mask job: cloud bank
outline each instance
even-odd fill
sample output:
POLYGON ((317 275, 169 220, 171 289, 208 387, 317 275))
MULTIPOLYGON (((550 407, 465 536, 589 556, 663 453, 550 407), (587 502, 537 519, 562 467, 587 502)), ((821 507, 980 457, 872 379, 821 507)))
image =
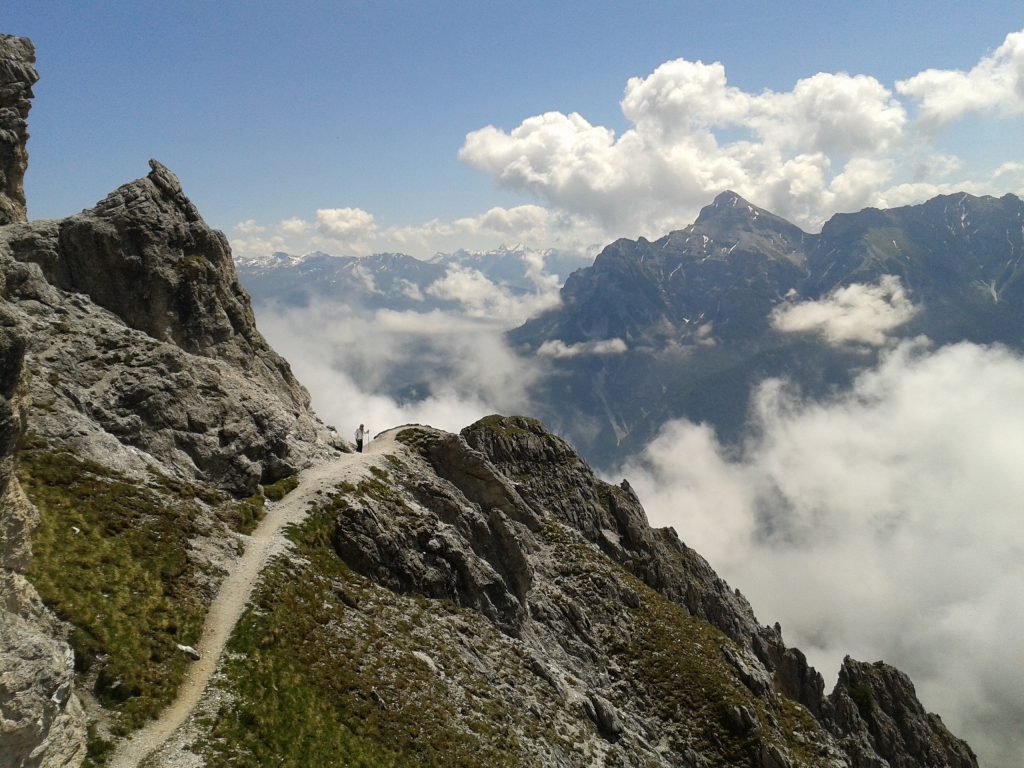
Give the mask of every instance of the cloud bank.
POLYGON ((533 204, 510 207, 494 207, 477 216, 464 217, 448 222, 433 219, 420 225, 402 226, 383 224, 371 213, 360 208, 348 207, 318 209, 311 219, 292 217, 266 227, 251 219, 239 223, 232 229, 230 241, 233 252, 241 258, 266 256, 275 251, 299 254, 321 251, 339 255, 365 256, 372 253, 399 252, 423 258, 442 252, 453 252, 461 249, 487 251, 502 245, 518 244, 540 250, 551 248, 569 251, 592 250, 605 241, 606 234, 602 228, 583 217, 533 204))
POLYGON ((926 707, 941 714, 953 731, 968 740, 988 768, 1014 768, 1024 750, 1024 698, 1024 614, 1019 607, 1024 588, 1024 527, 1021 522, 1024 475, 1018 470, 1024 458, 1024 358, 1003 348, 960 344, 934 350, 917 340, 884 354, 878 367, 861 375, 850 391, 823 402, 808 401, 779 381, 765 381, 756 394, 750 439, 738 456, 728 453, 708 427, 683 421, 668 423, 639 460, 621 470, 637 490, 654 525, 670 525, 749 598, 764 623, 780 619, 788 642, 802 648, 827 677, 834 675, 845 652, 864 660, 884 659, 910 674, 926 707))
POLYGON ((887 342, 889 332, 908 322, 917 313, 917 309, 908 298, 898 277, 885 274, 876 285, 854 284, 836 289, 824 299, 779 305, 771 314, 772 325, 780 331, 794 333, 807 332, 821 335, 831 346, 863 345, 881 347, 887 342))
POLYGON ((461 305, 466 316, 483 320, 490 318, 501 318, 504 325, 511 327, 538 313, 557 306, 560 301, 558 276, 543 273, 543 255, 533 252, 526 256, 535 260, 528 264, 527 278, 531 280, 535 292, 527 296, 515 295, 506 287, 490 280, 479 270, 450 264, 444 277, 427 287, 426 293, 436 298, 456 302, 461 305))
POLYGON ((311 393, 315 412, 349 439, 356 424, 365 423, 373 432, 407 423, 421 423, 456 432, 486 414, 528 412, 527 388, 539 371, 513 354, 504 343, 505 323, 436 311, 426 313, 385 311, 366 312, 353 307, 321 302, 302 308, 287 308, 274 305, 257 307, 260 330, 275 349, 285 350, 293 371, 311 393))

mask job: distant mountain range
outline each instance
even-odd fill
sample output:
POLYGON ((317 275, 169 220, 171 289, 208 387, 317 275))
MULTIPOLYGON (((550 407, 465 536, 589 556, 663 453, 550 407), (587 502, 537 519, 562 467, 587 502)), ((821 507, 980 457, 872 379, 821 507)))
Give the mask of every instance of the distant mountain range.
POLYGON ((964 340, 1024 347, 1024 203, 1012 194, 997 199, 960 194, 937 197, 919 205, 833 216, 818 234, 811 234, 727 191, 702 210, 694 224, 654 241, 621 239, 604 248, 591 267, 572 273, 561 290, 562 305, 528 321, 508 336, 521 353, 549 355, 553 369, 534 392, 538 416, 559 433, 567 435, 591 461, 605 466, 637 452, 672 417, 712 423, 726 440, 738 437, 745 423, 751 387, 768 377, 785 377, 813 396, 848 383, 857 372, 876 362, 880 349, 894 340, 924 335, 939 345, 964 340))
POLYGON ((440 253, 426 260, 399 253, 379 253, 364 257, 334 256, 319 251, 300 256, 277 252, 265 258, 237 259, 236 264, 240 278, 256 303, 277 302, 289 306, 305 306, 317 299, 350 304, 371 310, 384 308, 400 311, 426 311, 457 308, 459 302, 430 287, 442 280, 451 269, 477 271, 485 278, 513 295, 527 295, 538 290, 538 281, 557 275, 563 277, 591 262, 573 251, 539 250, 514 245, 483 252, 461 250, 447 254, 440 253))

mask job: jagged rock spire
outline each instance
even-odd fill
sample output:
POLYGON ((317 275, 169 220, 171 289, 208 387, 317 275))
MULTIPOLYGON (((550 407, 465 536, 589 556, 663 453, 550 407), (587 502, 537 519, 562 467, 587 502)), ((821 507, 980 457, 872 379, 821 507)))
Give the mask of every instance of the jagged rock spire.
POLYGON ((23 184, 23 180, 28 160, 26 145, 28 137, 27 118, 31 106, 32 86, 39 78, 35 66, 35 51, 30 39, 0 34, 0 225, 27 221, 27 215, 23 184))

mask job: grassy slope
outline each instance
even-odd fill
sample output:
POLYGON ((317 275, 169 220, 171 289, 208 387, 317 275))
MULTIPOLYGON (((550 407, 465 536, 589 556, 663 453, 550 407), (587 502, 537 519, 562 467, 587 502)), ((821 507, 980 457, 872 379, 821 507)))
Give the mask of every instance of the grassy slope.
MULTIPOLYGON (((19 454, 18 477, 27 495, 40 512, 40 524, 32 536, 33 556, 29 576, 45 603, 67 624, 79 679, 91 681, 98 702, 110 712, 113 736, 131 733, 173 700, 189 661, 176 647, 196 644, 210 599, 209 588, 201 586, 204 577, 189 557, 190 539, 201 533, 197 521, 211 519, 202 510, 213 509, 215 531, 224 534, 224 525, 248 533, 263 515, 263 497, 233 502, 217 492, 154 476, 150 484, 143 484, 30 436, 19 454)), ((91 727, 87 765, 102 764, 111 745, 91 727)))
POLYGON ((487 680, 444 649, 431 635, 444 626, 482 641, 495 641, 495 630, 473 613, 419 597, 395 595, 350 572, 331 547, 335 515, 344 511, 347 497, 341 493, 290 533, 296 549, 289 557, 276 560, 259 587, 252 607, 244 614, 232 638, 224 685, 230 699, 210 725, 207 766, 457 766, 514 766, 515 739, 502 732, 499 724, 505 713, 487 680), (466 700, 460 703, 427 662, 412 653, 422 648, 448 676, 464 683, 466 700), (474 713, 466 730, 454 728, 460 706, 474 713))

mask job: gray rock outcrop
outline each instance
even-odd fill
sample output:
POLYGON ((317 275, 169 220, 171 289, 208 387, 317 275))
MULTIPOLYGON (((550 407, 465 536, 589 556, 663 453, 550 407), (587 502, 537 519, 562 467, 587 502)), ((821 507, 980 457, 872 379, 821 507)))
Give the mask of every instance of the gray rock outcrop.
POLYGON ((31 105, 32 87, 39 77, 34 67, 35 59, 34 47, 29 39, 0 34, 0 225, 25 221, 27 217, 23 182, 28 160, 26 144, 28 138, 27 118, 31 105))
POLYGON ((78 452, 119 470, 142 473, 157 465, 184 479, 206 481, 235 494, 251 494, 259 483, 272 482, 331 452, 332 437, 310 411, 308 394, 257 330, 247 295, 238 283, 225 237, 205 224, 172 173, 153 160, 149 176, 121 187, 90 210, 64 220, 14 224, 0 229, 0 269, 5 273, 5 294, 31 342, 27 350, 32 430, 75 447, 78 452))
MULTIPOLYGON (((976 768, 977 761, 967 744, 950 734, 938 716, 925 712, 908 677, 884 663, 867 664, 846 658, 833 694, 825 696, 823 679, 800 650, 786 646, 778 629, 759 625, 747 600, 729 587, 698 554, 684 545, 672 529, 651 529, 643 509, 626 481, 616 487, 599 480, 566 442, 546 431, 538 421, 520 417, 505 418, 492 415, 464 429, 461 437, 490 465, 502 473, 529 509, 548 509, 622 567, 699 619, 707 621, 736 643, 737 650, 724 652, 736 675, 758 697, 782 696, 803 705, 837 741, 853 768, 933 768, 976 768)), ((605 734, 615 734, 614 721, 593 701, 589 709, 605 734)), ((738 712, 730 718, 737 731, 754 728, 749 713, 738 712)), ((768 748, 759 758, 761 765, 789 765, 783 757, 768 748)), ((437 461, 438 452, 427 452, 440 475, 451 471, 437 461)), ((627 605, 636 600, 623 592, 617 599, 627 605)))
POLYGON ((540 522, 506 478, 481 454, 471 448, 458 436, 423 427, 415 428, 415 443, 435 471, 421 474, 410 486, 416 502, 415 510, 404 500, 379 488, 369 488, 367 492, 380 494, 375 508, 360 508, 338 518, 334 548, 352 568, 393 589, 447 599, 479 611, 508 634, 517 634, 527 617, 526 598, 533 579, 527 553, 535 544, 532 534, 540 522))
POLYGON ((641 504, 626 480, 617 486, 601 482, 567 442, 547 431, 538 421, 522 417, 488 417, 464 429, 461 436, 509 478, 520 478, 516 489, 528 503, 548 509, 642 581, 686 608, 693 616, 706 620, 756 656, 773 675, 758 685, 773 687, 816 713, 820 712, 824 683, 799 650, 787 648, 775 630, 759 625, 747 600, 719 577, 703 557, 680 541, 673 529, 651 529, 641 504))
POLYGON ((905 674, 882 662, 868 664, 847 657, 842 666, 836 686, 829 698, 826 706, 833 731, 853 758, 855 768, 930 768, 937 765, 946 768, 976 768, 978 760, 968 745, 950 734, 941 719, 935 714, 926 712, 918 700, 913 684, 905 674))
POLYGON ((55 618, 45 610, 36 592, 24 575, 31 555, 30 535, 38 514, 22 492, 15 474, 16 448, 22 429, 22 365, 26 344, 5 307, 0 302, 0 713, 0 765, 21 768, 78 765, 84 757, 85 717, 73 692, 74 659, 55 618))

